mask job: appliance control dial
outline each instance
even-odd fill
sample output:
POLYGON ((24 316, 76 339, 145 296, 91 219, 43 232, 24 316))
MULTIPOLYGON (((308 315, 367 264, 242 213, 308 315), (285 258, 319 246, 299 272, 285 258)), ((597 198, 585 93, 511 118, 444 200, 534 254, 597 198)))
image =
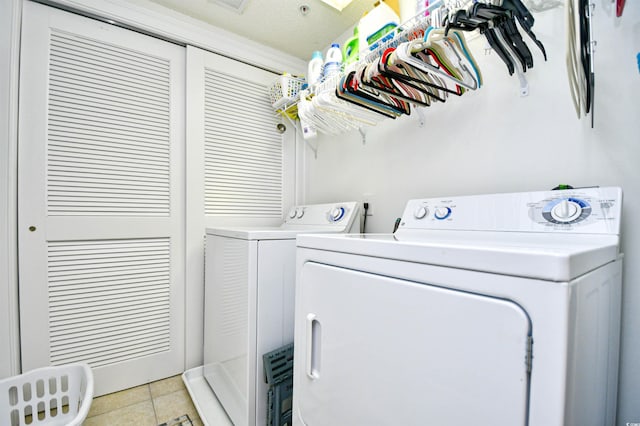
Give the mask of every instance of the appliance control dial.
POLYGON ((443 220, 447 218, 451 215, 451 208, 447 207, 437 207, 435 210, 434 214, 435 218, 439 220, 443 220))
POLYGON ((567 199, 564 199, 559 203, 554 206, 551 210, 551 214, 553 218, 560 222, 566 223, 571 221, 579 216, 582 210, 580 206, 574 202, 567 199))
POLYGON ((422 219, 427 216, 428 212, 428 208, 425 206, 419 206, 414 212, 414 217, 417 219, 422 219))
POLYGON ((579 222, 587 218, 591 213, 591 207, 589 203, 581 199, 570 197, 568 198, 562 198, 551 201, 543 208, 542 214, 545 220, 552 223, 561 224, 570 224, 579 222))
POLYGON ((289 212, 288 215, 290 219, 292 219, 296 217, 298 213, 297 210, 297 208, 293 207, 292 207, 289 212))
POLYGON ((305 212, 304 208, 300 208, 299 210, 298 208, 297 214, 297 218, 302 218, 304 216, 305 212))
POLYGON ((335 207, 330 211, 329 216, 329 220, 333 222, 337 222, 341 220, 344 217, 345 213, 345 208, 343 207, 335 207))

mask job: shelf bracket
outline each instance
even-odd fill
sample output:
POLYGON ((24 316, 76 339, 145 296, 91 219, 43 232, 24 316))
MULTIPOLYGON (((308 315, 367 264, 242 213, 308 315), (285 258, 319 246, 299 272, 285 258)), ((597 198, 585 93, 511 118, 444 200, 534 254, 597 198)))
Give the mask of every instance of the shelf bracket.
POLYGON ((416 108, 415 110, 417 113, 419 119, 418 126, 421 128, 423 128, 425 124, 425 117, 424 110, 421 108, 416 108))
POLYGON ((298 137, 303 139, 314 154, 314 159, 317 159, 317 154, 318 148, 311 143, 308 139, 304 138, 303 133, 301 128, 301 124, 299 120, 297 121, 292 120, 287 114, 281 114, 292 126, 295 130, 296 134, 296 141, 298 137))
POLYGON ((367 144, 366 143, 366 132, 364 128, 360 127, 358 130, 361 136, 363 145, 367 144))

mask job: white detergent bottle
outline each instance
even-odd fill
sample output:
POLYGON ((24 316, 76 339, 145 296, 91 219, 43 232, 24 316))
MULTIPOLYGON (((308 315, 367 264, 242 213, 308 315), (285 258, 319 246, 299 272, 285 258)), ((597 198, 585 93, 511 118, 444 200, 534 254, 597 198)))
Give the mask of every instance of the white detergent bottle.
POLYGON ((343 61, 342 52, 339 44, 333 43, 327 52, 326 59, 324 66, 324 70, 323 74, 325 78, 331 75, 335 75, 340 73, 343 61))
POLYGON ((317 85, 321 81, 323 73, 323 62, 322 53, 319 51, 314 51, 311 59, 308 65, 308 72, 307 76, 308 84, 311 87, 317 85))

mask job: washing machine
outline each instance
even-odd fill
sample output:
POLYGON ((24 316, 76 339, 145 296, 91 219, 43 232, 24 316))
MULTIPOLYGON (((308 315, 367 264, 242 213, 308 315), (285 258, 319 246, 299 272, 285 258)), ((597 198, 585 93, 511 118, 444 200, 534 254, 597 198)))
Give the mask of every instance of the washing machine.
POLYGON ((291 209, 282 225, 278 227, 212 228, 206 230, 204 356, 203 375, 231 420, 236 426, 251 425, 265 425, 267 417, 267 386, 264 379, 262 355, 293 342, 296 235, 305 232, 342 233, 359 231, 360 221, 357 202, 338 203, 297 206, 291 209))
POLYGON ((312 426, 340 425, 537 426, 613 426, 615 422, 619 348, 622 256, 619 247, 622 194, 620 188, 589 188, 572 190, 417 199, 407 202, 398 230, 393 234, 333 235, 304 235, 298 236, 294 373, 293 424, 312 426))

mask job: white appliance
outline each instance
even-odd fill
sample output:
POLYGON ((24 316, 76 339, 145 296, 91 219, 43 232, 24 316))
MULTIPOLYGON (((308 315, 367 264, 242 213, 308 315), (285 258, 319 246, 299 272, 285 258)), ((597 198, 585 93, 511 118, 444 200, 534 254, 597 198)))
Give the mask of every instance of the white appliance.
POLYGON ((391 235, 306 235, 298 237, 294 374, 294 425, 321 426, 332 425, 373 426, 377 425, 580 426, 613 426, 615 419, 619 344, 622 254, 618 253, 622 194, 619 188, 573 190, 409 200, 397 232, 391 235))
POLYGON ((359 232, 360 221, 357 202, 299 206, 292 208, 281 227, 224 228, 206 229, 204 354, 204 376, 235 426, 266 425, 267 386, 264 380, 262 355, 293 341, 296 236, 303 232, 327 232, 332 233, 359 232))

